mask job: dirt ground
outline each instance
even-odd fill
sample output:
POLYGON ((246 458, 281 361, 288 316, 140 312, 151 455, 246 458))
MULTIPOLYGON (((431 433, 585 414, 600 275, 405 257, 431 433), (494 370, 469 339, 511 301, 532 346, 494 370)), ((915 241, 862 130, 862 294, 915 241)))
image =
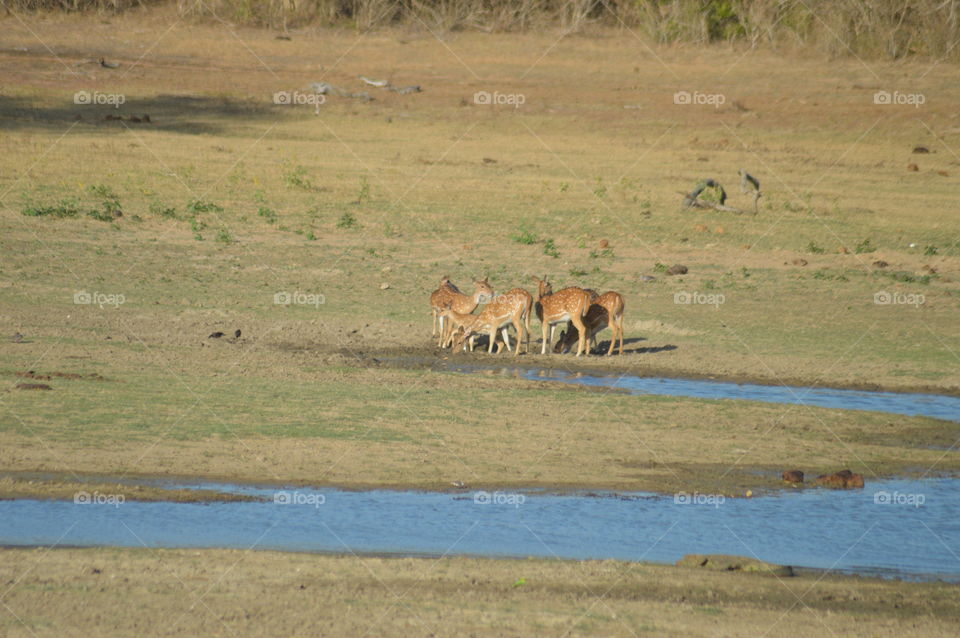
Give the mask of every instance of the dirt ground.
POLYGON ((1 602, 10 613, 0 614, 0 627, 9 638, 82 635, 333 636, 355 635, 414 636, 638 636, 749 636, 799 634, 806 636, 955 636, 960 618, 955 586, 941 583, 909 583, 806 572, 791 578, 744 572, 712 572, 691 568, 609 561, 490 560, 467 558, 391 558, 311 555, 254 551, 37 548, 0 550, 0 578, 7 585, 1 602))

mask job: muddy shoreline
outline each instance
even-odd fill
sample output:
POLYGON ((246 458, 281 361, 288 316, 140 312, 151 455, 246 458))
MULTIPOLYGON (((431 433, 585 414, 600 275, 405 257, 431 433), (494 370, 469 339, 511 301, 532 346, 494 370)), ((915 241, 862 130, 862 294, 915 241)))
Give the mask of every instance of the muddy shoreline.
MULTIPOLYGON (((0 474, 0 500, 26 499, 49 500, 72 500, 77 492, 121 494, 129 501, 203 503, 250 501, 261 501, 263 497, 224 492, 215 488, 207 489, 184 488, 183 484, 226 484, 240 487, 283 490, 306 488, 318 490, 328 489, 353 492, 374 491, 409 491, 445 493, 468 496, 478 491, 494 492, 505 491, 551 495, 579 495, 598 498, 652 498, 669 497, 680 491, 707 493, 697 486, 703 480, 691 475, 690 485, 668 486, 657 480, 643 481, 641 487, 636 483, 566 483, 529 481, 521 483, 484 481, 458 486, 433 482, 414 481, 399 483, 313 481, 301 479, 269 480, 247 475, 179 475, 127 474, 121 477, 85 472, 58 472, 8 471, 0 474), (161 487, 165 483, 174 485, 170 487, 161 487)), ((798 485, 781 481, 778 470, 766 467, 740 468, 742 473, 755 475, 758 480, 747 486, 739 479, 736 485, 720 485, 709 493, 731 498, 750 498, 779 495, 797 490, 830 489, 813 483, 814 473, 808 474, 808 482, 798 485)), ((923 468, 899 468, 898 470, 870 476, 864 489, 869 490, 871 482, 896 479, 947 478, 960 478, 960 470, 932 472, 923 468)))
MULTIPOLYGON (((630 357, 595 355, 579 359, 571 355, 506 354, 492 355, 478 352, 453 354, 430 347, 386 348, 370 351, 364 348, 352 349, 337 349, 336 353, 360 367, 423 370, 449 372, 449 365, 473 365, 480 369, 521 369, 528 370, 549 369, 600 376, 614 376, 622 374, 646 378, 688 379, 768 386, 887 392, 897 394, 925 394, 960 397, 960 387, 919 384, 890 385, 877 383, 832 381, 825 383, 822 379, 799 376, 779 376, 773 379, 770 375, 748 374, 707 374, 676 367, 630 363, 630 357)), ((304 348, 306 352, 315 348, 304 348)))

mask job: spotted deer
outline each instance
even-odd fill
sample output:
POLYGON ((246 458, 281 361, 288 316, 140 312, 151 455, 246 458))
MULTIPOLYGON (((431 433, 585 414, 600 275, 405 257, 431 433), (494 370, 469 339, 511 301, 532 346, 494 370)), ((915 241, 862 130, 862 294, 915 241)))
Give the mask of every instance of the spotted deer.
POLYGON ((529 352, 530 315, 532 314, 533 298, 527 291, 521 288, 516 288, 496 296, 490 303, 486 305, 473 322, 463 323, 464 332, 458 336, 454 349, 469 339, 472 352, 475 335, 485 332, 489 335, 488 353, 492 353, 497 333, 501 331, 508 350, 511 349, 507 326, 513 325, 517 334, 517 341, 514 354, 519 355, 521 342, 525 342, 525 350, 529 352))
POLYGON ((545 279, 533 278, 538 284, 538 291, 536 307, 537 317, 541 320, 542 336, 541 354, 546 354, 548 343, 552 343, 555 324, 565 321, 570 321, 579 330, 579 339, 576 357, 580 356, 585 350, 586 337, 587 332, 584 323, 584 318, 588 311, 591 299, 590 293, 580 287, 568 287, 554 293, 550 284, 545 279))
MULTIPOLYGON (((587 329, 588 344, 593 342, 596 334, 608 326, 613 333, 607 355, 611 355, 619 337, 619 347, 618 354, 623 354, 623 325, 624 301, 622 295, 614 291, 610 291, 600 295, 594 296, 584 321, 587 329)), ((559 339, 553 351, 557 353, 568 352, 574 341, 579 339, 579 331, 568 321, 567 329, 561 332, 559 339)))
POLYGON ((449 338, 444 319, 439 311, 448 303, 452 310, 460 313, 469 314, 473 312, 479 304, 493 297, 494 293, 486 278, 480 281, 474 280, 475 290, 473 296, 464 295, 450 280, 448 276, 441 277, 440 286, 430 295, 431 313, 433 317, 433 336, 437 336, 438 327, 440 335, 438 347, 444 347, 449 338))

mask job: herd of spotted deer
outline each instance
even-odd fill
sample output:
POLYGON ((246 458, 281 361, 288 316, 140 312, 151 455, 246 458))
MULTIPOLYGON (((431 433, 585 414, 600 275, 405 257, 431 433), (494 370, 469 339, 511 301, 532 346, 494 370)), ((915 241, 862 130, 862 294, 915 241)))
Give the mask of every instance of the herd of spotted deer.
POLYGON ((520 342, 525 341, 525 351, 529 352, 530 328, 531 315, 535 313, 541 323, 542 333, 541 354, 546 354, 548 344, 552 343, 556 324, 566 321, 567 325, 552 350, 557 353, 567 352, 577 342, 576 356, 589 352, 590 344, 595 343, 595 335, 608 326, 613 333, 607 355, 612 354, 619 338, 619 354, 623 354, 623 324, 624 302, 622 295, 613 291, 599 294, 592 290, 578 287, 568 287, 555 292, 546 280, 533 277, 538 289, 536 301, 524 288, 515 288, 499 295, 495 294, 487 279, 476 281, 474 295, 463 294, 446 276, 440 279, 439 287, 430 295, 431 313, 433 317, 433 337, 439 337, 438 346, 442 348, 451 347, 455 350, 468 347, 473 351, 475 337, 485 333, 488 337, 488 352, 492 353, 496 343, 498 354, 504 345, 516 355, 520 354, 520 342), (508 330, 511 323, 516 331, 516 345, 512 349, 508 330), (483 303, 487 303, 477 315, 472 312, 483 303), (497 341, 498 333, 502 336, 502 343, 497 341))

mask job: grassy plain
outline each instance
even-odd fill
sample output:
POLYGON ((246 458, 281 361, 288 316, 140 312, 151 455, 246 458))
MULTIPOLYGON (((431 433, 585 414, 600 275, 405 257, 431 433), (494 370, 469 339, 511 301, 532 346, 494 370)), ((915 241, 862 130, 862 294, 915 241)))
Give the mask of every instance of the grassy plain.
POLYGON ((710 572, 692 568, 607 561, 491 560, 468 558, 421 559, 417 558, 339 557, 268 552, 120 549, 5 550, 0 550, 0 578, 18 583, 3 603, 17 615, 0 614, 0 625, 8 636, 131 635, 163 629, 165 635, 322 636, 399 635, 448 636, 640 636, 761 636, 800 632, 806 636, 955 636, 959 613, 956 586, 942 583, 907 583, 806 572, 789 579, 760 573, 710 572))
MULTIPOLYGON (((485 274, 502 291, 547 272, 556 284, 619 290, 626 298, 627 352, 620 358, 519 356, 522 365, 960 394, 960 316, 957 199, 960 86, 953 65, 914 61, 892 64, 713 48, 651 48, 626 30, 584 36, 444 34, 413 30, 302 30, 281 41, 270 31, 184 22, 165 8, 103 18, 52 15, 2 19, 0 117, 0 461, 2 494, 69 497, 70 485, 144 475, 178 475, 278 483, 429 488, 513 486, 723 492, 780 487, 780 470, 798 468, 812 474, 848 467, 866 477, 957 473, 957 423, 856 412, 594 392, 494 375, 457 376, 430 369, 448 359, 487 363, 486 355, 450 355, 431 348, 427 296, 444 273, 463 286, 485 274), (735 178, 741 166, 760 178, 764 193, 757 216, 680 209, 680 194, 705 176, 721 180, 735 206, 750 207, 735 178), (329 96, 321 108, 272 104, 276 91, 303 91, 320 80, 375 100, 329 96), (877 91, 925 96, 921 106, 874 103, 877 91), (477 91, 524 97, 518 107, 475 104, 477 91), (360 74, 424 90, 404 95, 363 85, 360 74), (675 92, 723 96, 723 105, 674 104, 675 92), (77 91, 104 102, 122 94, 124 104, 76 104, 77 91), (685 276, 664 273, 674 263, 690 267, 685 276), (26 382, 48 384, 52 390, 18 390, 26 382), (716 303, 675 303, 696 294, 716 303), (276 304, 278 292, 305 303, 276 304)), ((783 588, 768 577, 610 563, 349 558, 207 551, 102 550, 2 551, 3 628, 8 635, 130 634, 182 613, 171 634, 282 634, 586 635, 759 635, 804 626, 804 635, 953 635, 957 616, 955 587, 802 575, 783 588)))

